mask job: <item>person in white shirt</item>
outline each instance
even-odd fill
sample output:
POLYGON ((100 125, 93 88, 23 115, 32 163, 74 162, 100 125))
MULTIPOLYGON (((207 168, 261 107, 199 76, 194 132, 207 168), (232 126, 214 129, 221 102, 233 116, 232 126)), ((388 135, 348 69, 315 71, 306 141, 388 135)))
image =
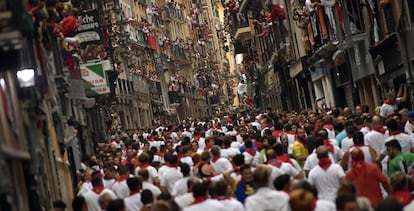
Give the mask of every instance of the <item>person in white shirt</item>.
POLYGON ((372 130, 365 135, 364 139, 365 145, 367 145, 371 147, 375 150, 377 154, 381 153, 385 147, 384 148, 385 141, 388 137, 389 136, 387 132, 383 126, 383 122, 381 117, 379 116, 374 116, 372 119, 372 124, 373 130, 372 130))
POLYGON ((210 162, 212 167, 215 169, 218 174, 221 174, 230 169, 234 167, 232 165, 231 163, 228 159, 224 158, 221 157, 221 151, 219 147, 217 146, 213 146, 211 150, 212 158, 210 162))
POLYGON ((116 173, 116 169, 111 165, 106 167, 105 166, 104 171, 103 184, 106 189, 108 189, 112 190, 112 187, 115 182, 116 173))
POLYGON ((182 178, 183 178, 183 174, 181 173, 179 168, 178 165, 178 160, 177 155, 172 155, 168 157, 170 158, 165 157, 166 161, 167 161, 162 174, 161 173, 159 174, 160 180, 160 188, 162 192, 165 192, 172 193, 174 185, 178 181, 182 178))
POLYGON ((319 161, 318 166, 314 167, 309 173, 309 177, 308 179, 309 183, 315 186, 318 192, 318 198, 323 200, 327 200, 332 202, 336 201, 335 200, 336 195, 331 193, 336 193, 345 175, 344 171, 340 165, 333 163, 329 158, 328 148, 325 146, 321 146, 317 148, 317 154, 319 161))
POLYGON ((253 174, 253 178, 254 182, 258 188, 255 194, 254 194, 246 198, 245 205, 246 211, 264 211, 268 210, 289 211, 289 206, 288 202, 290 197, 280 191, 272 190, 269 186, 269 175, 270 177, 269 171, 265 168, 257 167, 253 174))
POLYGON ((130 190, 129 189, 126 181, 129 177, 130 176, 128 167, 126 166, 119 166, 118 168, 119 176, 112 187, 112 189, 118 198, 125 199, 130 194, 130 190))
POLYGON ((250 140, 246 140, 245 143, 245 152, 241 153, 245 156, 245 159, 246 163, 250 164, 253 166, 255 166, 261 163, 261 160, 260 153, 256 151, 253 147, 253 142, 250 140))
POLYGON ((180 170, 183 175, 183 178, 182 178, 175 183, 173 189, 171 193, 172 196, 179 196, 183 195, 188 192, 187 183, 187 182, 190 177, 191 167, 186 163, 181 163, 180 166, 180 170))
POLYGON ((189 165, 189 166, 193 166, 194 165, 191 155, 191 151, 189 146, 181 146, 181 149, 180 149, 183 156, 180 160, 181 163, 185 163, 189 165))
POLYGON ((343 158, 341 161, 341 166, 342 166, 344 170, 349 170, 352 161, 351 160, 351 152, 356 148, 360 149, 363 153, 365 162, 370 163, 375 163, 376 159, 377 159, 377 155, 374 149, 368 146, 364 145, 364 138, 363 133, 358 131, 354 131, 353 135, 354 145, 345 153, 343 158))
POLYGON ((399 90, 396 97, 395 93, 391 91, 388 93, 387 94, 383 104, 382 104, 379 115, 384 118, 386 118, 393 113, 394 113, 394 111, 398 109, 398 104, 401 102, 405 102, 407 98, 407 87, 402 84, 401 84, 399 88, 399 90))
POLYGON ((143 168, 138 171, 138 176, 141 177, 142 181, 142 189, 146 189, 150 190, 153 194, 154 197, 152 198, 156 198, 161 194, 161 190, 156 186, 152 183, 149 182, 149 173, 148 169, 143 168))
POLYGON ((228 211, 243 211, 245 210, 243 204, 234 198, 230 196, 229 195, 229 187, 227 183, 223 180, 220 180, 214 184, 214 192, 216 196, 215 199, 219 201, 228 211))
POLYGON ((130 191, 130 192, 129 196, 124 199, 126 210, 127 211, 135 211, 140 210, 143 206, 142 202, 141 201, 141 196, 140 191, 142 188, 142 181, 140 178, 136 177, 130 177, 132 178, 128 178, 126 182, 130 191))
MULTIPOLYGON (((311 193, 314 202, 316 200, 315 209, 314 207, 313 211, 332 211, 336 210, 336 204, 333 202, 325 200, 319 199, 317 197, 317 193, 313 186, 305 180, 302 180, 295 184, 291 187, 291 193, 298 190, 302 190, 308 193, 311 193)), ((302 201, 305 199, 301 198, 300 200, 302 201)), ((292 199, 292 195, 290 195, 291 197, 292 199)), ((312 204, 314 203, 313 201, 312 204)))
MULTIPOLYGON (((313 146, 314 144, 314 149, 312 153, 307 157, 303 168, 305 172, 305 175, 308 177, 310 170, 317 166, 319 161, 318 157, 317 156, 316 150, 319 146, 323 146, 323 140, 320 138, 318 138, 314 141, 313 146)), ((335 159, 333 153, 329 152, 329 157, 333 163, 335 163, 335 159)))
POLYGON ((92 169, 87 169, 85 175, 85 180, 82 184, 80 189, 77 194, 79 196, 84 194, 88 192, 93 188, 91 183, 91 179, 93 171, 92 169))
POLYGON ((158 172, 157 172, 156 168, 150 165, 149 166, 150 159, 149 154, 144 152, 138 157, 139 164, 135 169, 135 176, 138 176, 138 172, 142 169, 147 169, 149 174, 149 177, 148 182, 154 184, 159 184, 158 172))
POLYGON ((105 190, 100 194, 98 198, 98 202, 100 206, 103 211, 107 210, 107 208, 109 204, 111 201, 116 199, 116 198, 115 194, 111 191, 107 191, 107 189, 103 189, 105 190))
POLYGON ((349 151, 349 150, 354 144, 353 139, 352 135, 353 136, 354 131, 355 131, 359 130, 355 127, 353 126, 348 126, 346 129, 346 131, 347 137, 344 138, 341 143, 341 148, 344 153, 349 151))
POLYGON ((216 200, 210 199, 208 198, 207 191, 207 185, 202 183, 195 183, 192 188, 193 192, 193 195, 195 199, 193 203, 188 207, 184 208, 183 211, 195 211, 208 210, 221 211, 225 211, 226 209, 221 203, 216 200))
POLYGON ((112 198, 116 198, 114 193, 110 190, 106 189, 104 189, 102 181, 101 175, 94 175, 92 178, 91 182, 93 187, 92 190, 88 191, 87 193, 83 194, 83 196, 87 205, 89 211, 101 211, 101 207, 98 200, 100 195, 106 192, 109 192, 107 193, 111 194, 112 198))
POLYGON ((195 198, 194 198, 192 190, 193 184, 203 182, 197 177, 191 177, 187 179, 186 187, 187 189, 186 193, 182 195, 174 197, 174 200, 181 209, 183 209, 189 206, 194 202, 195 198))

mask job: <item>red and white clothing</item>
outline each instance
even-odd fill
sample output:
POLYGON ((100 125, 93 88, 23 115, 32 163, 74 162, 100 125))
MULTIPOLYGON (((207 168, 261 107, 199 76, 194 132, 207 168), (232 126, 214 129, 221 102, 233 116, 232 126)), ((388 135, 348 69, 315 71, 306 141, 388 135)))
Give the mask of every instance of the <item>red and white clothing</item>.
POLYGON ((143 206, 142 202, 141 201, 141 194, 138 192, 134 193, 133 193, 124 199, 125 207, 126 207, 126 211, 136 211, 140 210, 143 206))
POLYGON ((336 196, 335 192, 336 193, 340 185, 341 180, 345 175, 344 171, 340 165, 333 163, 325 170, 319 164, 310 171, 308 179, 309 183, 315 186, 318 192, 318 198, 323 200, 327 200, 335 203, 336 196))
POLYGON ((250 164, 254 166, 261 163, 261 158, 260 153, 252 149, 246 149, 245 153, 244 151, 243 154, 245 158, 245 161, 250 163, 250 164))
POLYGON ((373 130, 367 133, 364 137, 364 144, 369 146, 373 148, 376 152, 377 154, 381 154, 385 146, 385 141, 388 137, 388 133, 383 128, 381 129, 373 130))
MULTIPOLYGON (((228 170, 233 168, 233 167, 229 160, 225 158, 219 157, 215 157, 213 156, 210 163, 213 168, 215 169, 218 174, 221 174, 228 170)), ((256 154, 258 154, 257 152, 256 154)))
POLYGON ((104 189, 101 187, 103 189, 98 190, 91 190, 84 194, 83 195, 84 198, 88 208, 88 211, 100 211, 102 210, 99 204, 98 199, 101 194, 107 193, 111 194, 113 199, 117 198, 116 197, 114 193, 110 190, 108 189, 104 189))
POLYGON ((115 193, 118 198, 123 199, 124 199, 129 196, 130 192, 130 190, 126 182, 126 179, 128 178, 118 178, 116 182, 114 184, 112 188, 113 192, 115 193))
POLYGON ((279 191, 273 190, 267 187, 262 187, 257 190, 256 193, 246 198, 245 205, 246 211, 262 211, 271 210, 286 211, 290 210, 289 205, 289 197, 286 193, 279 191))
MULTIPOLYGON (((318 165, 319 159, 317 157, 316 150, 314 150, 312 154, 311 154, 307 157, 303 168, 305 171, 309 171, 318 165)), ((329 157, 333 163, 335 163, 335 159, 333 155, 333 153, 329 153, 329 157)))
POLYGON ((192 205, 183 209, 183 211, 193 211, 210 210, 219 211, 223 211, 227 210, 221 203, 216 200, 206 198, 204 199, 195 199, 195 200, 192 205))

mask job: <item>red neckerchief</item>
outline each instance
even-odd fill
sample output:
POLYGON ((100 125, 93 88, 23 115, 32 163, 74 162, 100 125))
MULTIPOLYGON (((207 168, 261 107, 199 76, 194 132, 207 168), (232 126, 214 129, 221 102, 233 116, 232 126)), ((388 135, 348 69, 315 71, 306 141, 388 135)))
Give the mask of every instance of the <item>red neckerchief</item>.
POLYGON ((133 190, 132 192, 131 190, 129 196, 131 196, 140 192, 141 191, 133 190))
POLYGON ((353 135, 347 135, 348 140, 349 139, 352 139, 353 137, 353 135))
POLYGON ((288 155, 286 154, 282 154, 284 155, 277 156, 276 159, 282 162, 291 164, 293 167, 293 164, 288 155))
POLYGON ((280 167, 282 164, 283 163, 279 160, 275 158, 273 159, 271 159, 267 161, 267 163, 278 168, 280 168, 280 167))
POLYGON ((399 131, 401 130, 398 130, 394 131, 389 131, 389 135, 392 136, 397 135, 403 132, 399 131))
POLYGON ((325 140, 324 142, 324 146, 326 146, 327 147, 329 152, 333 153, 334 151, 334 145, 332 143, 331 144, 329 140, 325 140))
POLYGON ((199 196, 201 197, 197 197, 192 204, 192 205, 201 203, 207 200, 209 198, 206 196, 199 196))
POLYGON ((286 133, 291 135, 295 135, 295 133, 294 132, 290 130, 291 131, 287 131, 286 133))
POLYGON ((304 145, 305 148, 307 148, 307 145, 306 140, 298 137, 297 140, 304 145))
POLYGON ((384 100, 384 104, 392 105, 392 103, 390 101, 386 100, 384 100))
POLYGON ((149 165, 149 163, 145 162, 141 162, 143 163, 140 163, 139 167, 142 169, 146 169, 149 165))
POLYGON ((225 200, 229 200, 232 198, 228 196, 217 196, 219 197, 215 198, 216 200, 221 201, 225 200))
POLYGON ((351 154, 351 165, 352 169, 358 169, 365 168, 364 155, 362 151, 359 151, 361 152, 357 155, 359 156, 353 156, 355 155, 351 154))
POLYGON ((312 210, 315 210, 317 205, 317 198, 314 198, 312 205, 312 210))
POLYGON ((326 158, 320 158, 318 164, 319 166, 325 170, 327 170, 332 163, 332 162, 329 158, 325 157, 326 158))
POLYGON ((382 134, 385 134, 386 132, 385 128, 383 127, 375 127, 372 129, 382 134))
POLYGON ((256 154, 256 150, 255 150, 252 148, 246 148, 246 150, 245 151, 249 154, 254 157, 256 154))
POLYGON ((178 168, 178 164, 172 164, 168 162, 167 163, 166 161, 165 166, 173 168, 178 168))
POLYGON ((214 155, 212 159, 211 160, 214 164, 220 157, 221 156, 214 155))
POLYGON ((213 147, 209 144, 206 144, 204 150, 205 151, 207 151, 211 149, 213 147))
POLYGON ((240 175, 240 167, 238 166, 234 166, 233 168, 233 172, 238 175, 239 173, 240 175))
POLYGON ((256 148, 259 150, 261 150, 264 146, 263 142, 256 142, 256 148))
POLYGON ((185 156, 182 154, 177 154, 178 161, 179 160, 180 160, 185 156))
POLYGON ((323 128, 327 129, 331 131, 334 129, 333 126, 334 125, 328 124, 324 125, 323 125, 322 129, 323 128))
POLYGON ((104 186, 103 185, 99 185, 94 187, 93 186, 92 191, 99 195, 101 192, 102 194, 103 189, 104 191, 104 186))
POLYGON ((196 136, 194 136, 194 140, 197 141, 201 140, 200 139, 200 136, 198 135, 196 136))
POLYGON ((116 178, 117 179, 114 181, 119 183, 128 179, 128 177, 122 176, 118 176, 120 177, 116 178))

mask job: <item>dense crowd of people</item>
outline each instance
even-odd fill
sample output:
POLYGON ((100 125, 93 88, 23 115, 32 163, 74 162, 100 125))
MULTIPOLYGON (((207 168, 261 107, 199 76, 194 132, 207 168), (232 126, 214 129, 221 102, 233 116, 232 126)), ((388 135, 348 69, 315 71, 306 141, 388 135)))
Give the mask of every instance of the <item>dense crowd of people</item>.
MULTIPOLYGON (((250 210, 305 211, 414 210, 413 191, 414 138, 413 131, 414 111, 389 109, 395 101, 391 95, 389 100, 377 110, 378 114, 369 113, 366 106, 357 106, 353 109, 349 108, 338 108, 327 111, 321 108, 318 112, 310 111, 295 112, 247 111, 223 115, 211 120, 184 120, 179 124, 145 130, 138 129, 113 134, 108 142, 100 144, 95 155, 87 156, 83 159, 82 168, 78 170, 78 193, 71 204, 74 211, 96 211, 183 210, 188 211, 197 210, 250 210)), ((56 204, 55 208, 64 207, 64 202, 56 204)))

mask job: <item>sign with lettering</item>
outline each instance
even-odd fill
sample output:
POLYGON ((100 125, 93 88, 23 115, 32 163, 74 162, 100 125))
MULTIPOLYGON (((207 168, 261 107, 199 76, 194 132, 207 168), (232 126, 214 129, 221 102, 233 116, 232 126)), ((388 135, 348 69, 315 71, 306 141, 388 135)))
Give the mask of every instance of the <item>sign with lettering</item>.
POLYGON ((99 12, 96 10, 92 10, 85 12, 81 13, 78 17, 78 22, 80 25, 77 30, 76 33, 75 37, 79 38, 82 45, 93 44, 98 44, 102 42, 102 30, 99 23, 99 12))
POLYGON ((84 64, 80 66, 81 74, 81 78, 82 78, 85 90, 85 93, 87 97, 93 97, 104 94, 110 93, 110 90, 108 82, 106 75, 106 71, 111 69, 111 66, 109 60, 105 60, 97 63, 90 63, 84 64))

